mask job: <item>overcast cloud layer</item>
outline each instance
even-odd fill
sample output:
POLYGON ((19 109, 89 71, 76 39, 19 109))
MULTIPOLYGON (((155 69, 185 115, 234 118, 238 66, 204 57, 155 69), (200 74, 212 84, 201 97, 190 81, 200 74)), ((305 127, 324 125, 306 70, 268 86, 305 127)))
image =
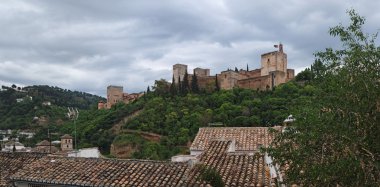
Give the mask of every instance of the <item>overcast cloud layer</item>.
POLYGON ((190 73, 195 67, 210 68, 212 74, 234 67, 245 68, 248 63, 250 69, 259 68, 260 54, 274 50, 273 45, 282 42, 288 57, 288 68, 293 68, 298 72, 313 63, 313 53, 329 47, 339 46, 338 40, 328 36, 328 29, 340 23, 348 24, 347 10, 353 8, 366 19, 365 32, 376 33, 380 27, 380 1, 366 0, 359 1, 347 0, 301 0, 283 1, 267 0, 263 1, 253 0, 221 0, 199 1, 194 0, 150 1, 59 0, 55 1, 23 0, 1 0, 0 5, 0 85, 49 85, 106 96, 107 85, 121 85, 127 93, 144 91, 148 85, 153 85, 155 80, 162 78, 171 81, 172 65, 176 63, 188 64, 190 73))

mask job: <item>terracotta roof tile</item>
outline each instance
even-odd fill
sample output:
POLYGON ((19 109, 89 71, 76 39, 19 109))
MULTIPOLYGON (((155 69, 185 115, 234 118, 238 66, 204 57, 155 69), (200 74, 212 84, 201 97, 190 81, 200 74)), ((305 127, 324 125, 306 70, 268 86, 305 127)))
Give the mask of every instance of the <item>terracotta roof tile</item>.
POLYGON ((217 140, 236 140, 236 151, 257 151, 261 145, 265 147, 269 145, 273 139, 272 133, 269 133, 269 127, 222 127, 224 128, 216 127, 208 127, 206 128, 200 128, 198 133, 193 142, 189 150, 204 150, 210 141, 217 140))
POLYGON ((26 164, 34 162, 34 161, 46 156, 46 154, 36 153, 17 152, 13 153, 0 152, 0 186, 6 186, 10 185, 10 181, 9 177, 20 169, 26 164))
POLYGON ((49 141, 45 140, 42 141, 36 144, 36 146, 50 146, 51 144, 49 141))
POLYGON ((70 135, 68 134, 64 134, 66 135, 61 136, 61 139, 72 139, 74 138, 70 135))
MULTIPOLYGON (((74 158, 34 156, 25 156, 25 159, 20 157, 16 159, 12 156, 0 153, 2 170, 6 170, 7 180, 22 181, 63 185, 86 186, 211 186, 204 181, 199 181, 199 167, 192 167, 191 169, 187 163, 178 163, 159 161, 135 160, 102 159, 92 158, 74 158), (11 164, 3 165, 6 161, 18 163, 18 169, 14 170, 10 168, 11 164)), ((226 186, 271 186, 269 169, 265 162, 264 155, 256 152, 259 144, 265 146, 269 144, 272 138, 268 131, 268 128, 262 127, 235 127, 233 128, 201 128, 192 146, 193 149, 204 150, 203 153, 197 156, 200 163, 208 167, 215 168, 220 174, 226 186), (233 152, 232 147, 236 147, 237 152, 233 152)))
MULTIPOLYGON (((249 154, 245 153, 241 154, 228 153, 228 149, 232 142, 230 141, 211 141, 208 146, 205 150, 200 156, 200 161, 199 163, 211 168, 213 168, 217 170, 221 176, 225 186, 271 186, 269 167, 265 164, 264 155, 260 154, 261 153, 249 154)), ((190 170, 187 183, 191 186, 204 185, 208 185, 203 181, 196 180, 199 178, 199 167, 194 167, 190 170)))
POLYGON ((102 186, 120 186, 124 185, 129 186, 148 186, 155 182, 159 186, 176 186, 180 183, 188 168, 186 163, 178 163, 138 160, 125 160, 105 159, 81 158, 45 157, 24 167, 11 177, 14 180, 19 180, 33 182, 43 181, 46 183, 54 183, 64 185, 102 186))

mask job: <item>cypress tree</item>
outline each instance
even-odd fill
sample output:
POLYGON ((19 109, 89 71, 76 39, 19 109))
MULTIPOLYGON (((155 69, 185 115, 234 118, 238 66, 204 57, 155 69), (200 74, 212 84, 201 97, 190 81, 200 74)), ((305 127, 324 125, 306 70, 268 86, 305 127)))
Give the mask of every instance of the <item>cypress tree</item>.
POLYGON ((215 76, 215 91, 220 91, 220 88, 218 82, 217 73, 215 76))
POLYGON ((238 70, 236 66, 235 68, 235 72, 238 72, 238 70))
POLYGON ((199 87, 197 77, 195 74, 195 72, 192 77, 192 87, 191 88, 193 93, 199 93, 199 87))
POLYGON ((183 90, 181 80, 179 75, 178 80, 178 89, 177 89, 180 95, 181 94, 183 93, 183 90))
POLYGON ((176 95, 177 93, 176 85, 175 84, 174 76, 173 74, 172 81, 170 88, 170 92, 172 96, 176 95))
POLYGON ((249 71, 248 64, 247 65, 247 66, 246 70, 249 71))
POLYGON ((183 90, 183 94, 187 94, 189 90, 189 85, 188 74, 186 70, 184 77, 183 84, 182 83, 183 90))
POLYGON ((150 92, 150 87, 148 85, 147 90, 147 94, 151 93, 150 92))

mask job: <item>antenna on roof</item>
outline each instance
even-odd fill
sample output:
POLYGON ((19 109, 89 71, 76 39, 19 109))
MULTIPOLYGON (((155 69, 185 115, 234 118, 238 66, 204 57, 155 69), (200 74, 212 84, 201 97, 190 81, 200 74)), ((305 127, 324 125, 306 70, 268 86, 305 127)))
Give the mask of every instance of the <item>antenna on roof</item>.
POLYGON ((77 108, 69 107, 68 106, 68 111, 67 115, 69 118, 70 119, 74 121, 74 130, 75 142, 74 151, 77 155, 77 139, 76 120, 77 120, 79 116, 79 112, 77 108))

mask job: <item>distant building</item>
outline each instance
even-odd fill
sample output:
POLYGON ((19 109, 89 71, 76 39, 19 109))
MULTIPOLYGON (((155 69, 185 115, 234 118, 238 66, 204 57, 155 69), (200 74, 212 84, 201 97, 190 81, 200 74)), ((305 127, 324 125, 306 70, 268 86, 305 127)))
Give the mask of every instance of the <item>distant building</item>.
POLYGON ((126 93, 123 92, 123 87, 121 86, 115 86, 111 85, 107 87, 107 101, 105 104, 104 101, 99 101, 98 105, 98 109, 109 109, 114 105, 119 102, 122 102, 127 104, 143 96, 143 93, 134 93, 130 94, 126 93))
POLYGON ((73 149, 73 137, 67 134, 65 134, 65 135, 61 137, 61 150, 64 151, 72 151, 73 149))
POLYGON ((17 141, 12 140, 10 141, 6 143, 5 142, 4 151, 7 152, 13 152, 14 147, 16 150, 14 151, 19 152, 30 152, 31 150, 31 149, 26 147, 21 143, 17 141))
MULTIPOLYGON (((259 90, 268 90, 273 88, 294 78, 294 69, 287 69, 288 62, 287 61, 287 54, 283 50, 283 44, 275 45, 280 50, 267 53, 261 55, 261 68, 252 70, 242 70, 236 71, 232 70, 222 71, 221 73, 214 76, 210 76, 210 69, 195 68, 193 74, 197 76, 198 81, 198 85, 200 89, 209 90, 213 90, 215 86, 216 79, 218 80, 218 84, 221 89, 227 90, 235 88, 245 88, 259 90)), ((181 64, 175 64, 173 67, 174 84, 178 84, 179 80, 183 81, 183 77, 187 71, 187 65, 181 64)), ((192 78, 192 74, 188 75, 190 82, 192 78)))
POLYGON ((26 136, 27 139, 33 138, 35 134, 36 133, 24 131, 20 131, 19 133, 18 131, 18 135, 22 136, 26 136))
POLYGON ((51 102, 49 101, 45 101, 41 103, 43 104, 41 105, 46 106, 51 106, 51 102))
POLYGON ((39 142, 33 150, 33 152, 48 153, 55 153, 59 151, 57 147, 56 147, 50 142, 46 140, 42 140, 44 141, 39 142))
POLYGON ((91 158, 100 158, 101 156, 99 149, 96 147, 92 148, 86 148, 80 149, 76 151, 74 151, 68 152, 67 156, 70 157, 74 157, 91 158))

